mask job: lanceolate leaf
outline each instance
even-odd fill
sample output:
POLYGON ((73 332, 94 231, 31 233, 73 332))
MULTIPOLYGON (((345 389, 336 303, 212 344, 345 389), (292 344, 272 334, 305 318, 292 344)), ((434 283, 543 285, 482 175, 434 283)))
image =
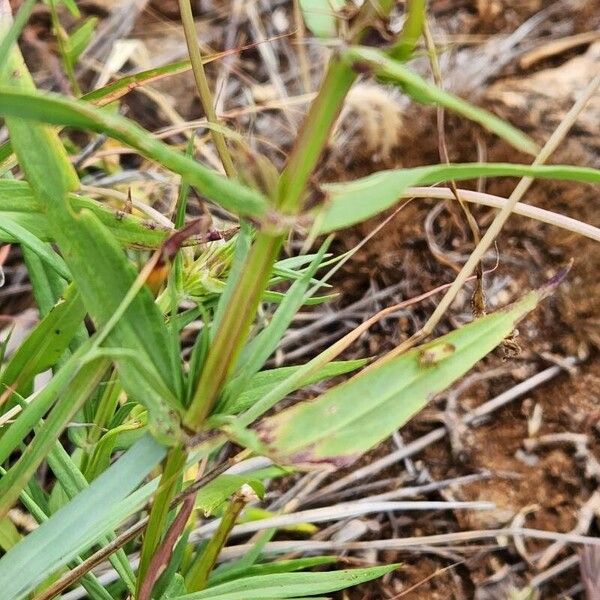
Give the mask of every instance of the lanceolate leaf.
MULTIPOLYGON (((45 458, 64 429, 99 383, 108 366, 108 361, 100 359, 85 364, 76 374, 50 412, 42 428, 38 432, 17 461, 0 481, 0 518, 6 514, 18 497, 20 493, 45 458)), ((20 427, 16 432, 12 426, 1 440, 3 446, 10 446, 15 447, 11 442, 14 435, 20 432, 20 427)), ((28 420, 34 413, 26 410, 21 414, 20 419, 28 420)), ((28 409, 35 408, 35 403, 28 405, 28 409)))
POLYGON ((279 307, 275 312, 269 324, 252 340, 246 346, 241 353, 235 379, 231 384, 236 391, 240 391, 246 384, 249 378, 256 374, 275 350, 297 312, 304 302, 307 291, 313 277, 319 268, 331 241, 327 240, 322 246, 304 274, 286 292, 279 307))
MULTIPOLYGON (((51 225, 53 234, 88 311, 99 328, 106 325, 120 308, 122 302, 136 280, 137 273, 109 232, 92 212, 84 210, 73 213, 67 194, 78 186, 78 180, 56 132, 49 127, 11 115, 6 120, 16 154, 31 186, 51 225)), ((131 398, 148 407, 151 429, 166 442, 172 441, 179 431, 177 413, 182 391, 182 376, 178 359, 171 351, 170 338, 162 316, 148 288, 144 286, 135 296, 110 333, 105 345, 118 348, 121 354, 116 360, 123 386, 131 398), (155 385, 152 376, 160 383, 155 385)), ((10 82, 15 88, 29 90, 34 85, 18 50, 11 54, 10 82)))
POLYGON ((266 445, 270 454, 283 464, 293 464, 307 467, 326 464, 338 466, 350 464, 364 452, 381 441, 404 424, 427 404, 430 399, 458 379, 513 331, 515 324, 552 290, 565 273, 563 272, 541 290, 530 293, 513 305, 477 320, 436 340, 397 357, 389 358, 384 357, 348 381, 331 389, 314 401, 302 402, 264 421, 257 426, 258 434, 266 445))
POLYGON ((333 183, 322 186, 325 196, 323 206, 316 215, 318 233, 326 233, 352 225, 373 216, 394 205, 408 187, 434 184, 449 180, 457 181, 487 177, 509 176, 514 177, 531 176, 539 178, 576 181, 590 183, 600 183, 600 170, 591 168, 560 165, 523 165, 504 163, 466 163, 468 164, 435 165, 404 169, 381 171, 372 175, 346 183, 333 183))
MULTIPOLYGON (((250 379, 242 392, 238 395, 230 393, 230 389, 227 385, 223 394, 224 399, 217 406, 215 413, 220 414, 236 414, 249 409, 258 401, 295 373, 301 367, 295 366, 278 368, 259 372, 250 379)), ((339 361, 331 362, 296 384, 295 389, 351 372, 365 365, 368 359, 357 359, 359 360, 339 361)))
POLYGON ((288 573, 256 576, 239 579, 209 588, 200 592, 193 593, 178 597, 172 600, 250 600, 285 599, 296 598, 337 591, 380 577, 396 569, 400 565, 390 565, 358 569, 342 570, 330 572, 306 573, 288 573))
POLYGON ((17 222, 4 215, 0 223, 0 236, 4 233, 9 235, 33 252, 48 266, 52 268, 56 273, 64 279, 69 280, 71 277, 68 269, 61 257, 38 238, 17 222))
MULTIPOLYGON (((110 230, 112 234, 121 244, 143 248, 158 248, 173 231, 151 221, 118 210, 114 210, 88 197, 70 194, 69 199, 70 205, 75 212, 85 208, 91 211, 110 230)), ((14 180, 0 180, 0 225, 8 219, 18 224, 40 240, 47 241, 53 241, 52 226, 45 214, 44 207, 37 198, 27 182, 14 180)), ((0 227, 0 239, 4 242, 15 242, 19 239, 6 228, 0 227)))
POLYGON ((28 385, 35 375, 44 371, 55 364, 63 354, 85 317, 85 310, 78 294, 73 286, 69 286, 63 300, 59 301, 46 317, 36 326, 12 356, 6 367, 0 375, 0 394, 10 387, 18 387, 28 385))
MULTIPOLYGON (((56 125, 67 125, 104 133, 134 148, 149 159, 155 160, 171 170, 179 174, 202 194, 227 209, 242 215, 261 217, 268 211, 268 200, 259 193, 237 182, 226 178, 202 165, 190 157, 175 150, 159 140, 133 122, 123 117, 100 110, 83 101, 72 100, 50 94, 44 95, 28 92, 16 92, 10 88, 2 88, 0 92, 0 115, 7 117, 16 117, 56 125)), ((12 143, 16 150, 15 139, 12 143)))

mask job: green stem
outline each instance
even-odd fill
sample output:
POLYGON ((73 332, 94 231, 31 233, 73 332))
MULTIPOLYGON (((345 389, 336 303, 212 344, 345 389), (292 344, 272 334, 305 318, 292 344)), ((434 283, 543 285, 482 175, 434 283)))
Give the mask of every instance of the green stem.
MULTIPOLYGON (((272 267, 283 241, 283 237, 260 232, 248 257, 238 284, 229 302, 223 319, 216 334, 184 422, 192 430, 199 431, 205 419, 209 415, 228 374, 235 365, 238 356, 246 341, 262 295, 268 283, 272 267)), ((303 195, 343 104, 344 99, 357 76, 350 63, 336 56, 331 59, 317 98, 312 104, 279 182, 277 205, 284 211, 294 214, 301 210, 303 195)), ((381 0, 377 15, 386 15, 394 4, 390 0, 381 0)), ((355 36, 356 41, 361 39, 371 22, 369 21, 355 36)), ((367 2, 362 14, 372 14, 371 2, 367 2)))
POLYGON ((50 5, 51 18, 53 27, 58 44, 61 57, 64 69, 72 89, 73 95, 77 97, 81 96, 81 90, 76 78, 74 68, 67 51, 66 45, 68 42, 68 36, 60 22, 56 8, 56 0, 51 0, 50 5))
POLYGON ((276 259, 283 240, 283 236, 271 236, 262 232, 257 237, 248 257, 238 284, 233 293, 208 355, 184 422, 189 427, 195 431, 200 429, 204 420, 210 413, 219 392, 229 372, 234 365, 245 343, 261 297, 268 283, 273 263, 276 259))
MULTIPOLYGON (((285 212, 295 214, 302 210, 303 195, 343 105, 346 96, 358 75, 350 62, 342 60, 339 56, 334 56, 330 61, 318 95, 312 104, 301 131, 280 178, 278 193, 278 206, 285 212)), ((386 17, 395 5, 393 0, 366 1, 356 18, 349 36, 349 43, 358 44, 377 20, 386 17)))
POLYGON ((209 575, 215 565, 220 552, 224 546, 235 523, 238 517, 248 502, 252 499, 252 495, 245 493, 242 489, 232 497, 223 515, 216 531, 203 550, 199 552, 189 570, 186 580, 186 590, 191 593, 203 590, 206 586, 209 575))
POLYGON ((181 447, 174 447, 168 453, 158 489, 153 502, 141 550, 137 581, 136 598, 140 591, 140 587, 146 576, 148 567, 153 556, 161 541, 163 533, 166 529, 168 517, 171 508, 171 504, 180 484, 180 476, 184 468, 187 456, 185 450, 181 447))
POLYGON ((427 0, 409 0, 406 19, 401 33, 398 40, 390 50, 389 55, 395 59, 401 61, 406 61, 411 57, 418 41, 423 31, 425 20, 427 0))
POLYGON ((334 57, 330 62, 318 95, 312 105, 280 179, 278 194, 278 204, 282 210, 292 213, 298 213, 302 207, 302 197, 309 181, 310 176, 314 170, 347 94, 357 75, 349 63, 341 61, 338 57, 334 57))
MULTIPOLYGON (((197 36, 190 0, 179 0, 180 12, 188 50, 200 100, 208 121, 214 124, 219 123, 214 107, 213 97, 207 80, 197 36)), ((218 129, 211 129, 211 135, 227 176, 231 178, 236 178, 236 172, 224 135, 218 129)))

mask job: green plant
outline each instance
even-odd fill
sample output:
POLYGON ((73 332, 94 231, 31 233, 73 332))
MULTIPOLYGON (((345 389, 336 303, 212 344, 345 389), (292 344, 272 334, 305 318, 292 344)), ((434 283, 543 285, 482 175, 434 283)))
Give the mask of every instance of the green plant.
MULTIPOLYGON (((331 257, 327 238, 313 254, 278 260, 288 233, 309 222, 312 236, 333 232, 390 208, 411 186, 483 176, 532 176, 599 183, 600 170, 565 166, 495 164, 437 165, 379 173, 351 183, 323 185, 324 199, 313 209, 306 206, 309 182, 349 88, 364 71, 398 85, 417 102, 434 103, 477 122, 519 149, 537 155, 537 146, 519 130, 418 77, 404 64, 414 51, 426 15, 423 1, 411 2, 407 26, 396 42, 383 50, 360 46, 366 34, 390 13, 392 1, 369 2, 348 20, 338 18, 346 4, 301 2, 307 26, 317 38, 337 35, 345 42, 336 49, 286 165, 266 192, 247 186, 229 150, 227 130, 216 119, 187 0, 180 2, 194 77, 227 178, 196 161, 191 154, 162 143, 132 121, 93 105, 113 102, 132 87, 190 67, 184 62, 131 77, 77 99, 38 93, 14 42, 34 3, 26 1, 12 24, 7 0, 0 3, 0 64, 4 64, 0 93, 0 111, 11 136, 1 151, 5 174, 0 181, 0 240, 21 244, 42 320, 0 371, 1 401, 0 462, 6 466, 0 484, 0 540, 6 553, 0 561, 0 583, 6 598, 51 598, 80 579, 91 598, 217 598, 222 599, 297 598, 330 592, 386 574, 397 565, 344 571, 304 572, 307 568, 331 563, 332 557, 266 562, 260 539, 254 551, 234 564, 213 568, 237 518, 263 487, 261 482, 289 472, 274 466, 244 475, 226 474, 225 469, 251 456, 268 456, 287 468, 348 465, 403 424, 435 394, 448 386, 512 333, 516 323, 560 282, 563 272, 543 289, 531 292, 517 303, 418 348, 411 348, 428 330, 375 362, 334 360, 366 329, 362 326, 302 366, 271 369, 265 367, 300 307, 332 298, 314 295, 327 285, 321 270, 341 257, 331 257), (116 139, 182 178, 175 228, 150 226, 142 217, 114 210, 80 193, 80 181, 58 133, 65 126, 102 133, 116 139), (208 230, 202 220, 184 224, 189 188, 240 217, 239 233, 218 247, 209 244, 221 235, 208 230), (362 371, 310 402, 300 402, 272 416, 264 415, 287 395, 311 383, 358 370, 362 371), (198 513, 221 515, 220 525, 206 545, 187 543, 198 513), (6 515, 18 500, 41 525, 22 539, 6 515), (181 333, 192 320, 203 321, 187 362, 182 361, 181 333), (120 579, 104 587, 91 568, 109 558, 120 579), (42 489, 33 475, 45 460, 54 477, 53 490, 42 489), (230 440, 245 448, 228 462, 216 464, 217 452, 230 440), (33 376, 52 367, 52 381, 38 393, 32 393, 33 376), (256 319, 261 303, 277 304, 270 320, 256 319), (124 549, 141 551, 136 573, 124 549), (134 266, 132 247, 145 252, 142 268, 134 266), (83 325, 86 314, 93 320, 93 333, 83 325), (183 300, 195 302, 193 309, 179 310, 183 300), (135 523, 123 531, 123 523, 133 518, 135 523)), ((93 25, 85 24, 70 37, 60 29, 55 2, 49 3, 72 90, 78 92, 74 66, 93 25)), ((491 240, 486 236, 454 286, 461 286, 491 240)), ((517 193, 507 204, 504 219, 519 199, 517 193)), ((447 307, 455 289, 443 299, 447 307)))

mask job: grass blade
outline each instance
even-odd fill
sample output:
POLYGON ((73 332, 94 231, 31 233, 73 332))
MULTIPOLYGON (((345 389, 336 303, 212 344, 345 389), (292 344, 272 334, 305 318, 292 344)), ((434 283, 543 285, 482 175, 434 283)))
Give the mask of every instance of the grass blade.
MULTIPOLYGON (((70 194, 68 198, 72 211, 77 212, 86 209, 92 212, 122 245, 154 249, 158 248, 173 231, 160 224, 110 208, 88 197, 70 194)), ((28 182, 11 180, 0 180, 0 224, 7 218, 17 223, 36 237, 43 241, 54 241, 52 227, 45 213, 43 205, 36 197, 28 182)), ((19 240, 8 231, 0 230, 0 240, 11 243, 19 240)), ((195 243, 193 236, 187 243, 195 243)))
POLYGON ((221 584, 200 592, 183 595, 172 600, 222 600, 279 599, 333 592, 355 585, 378 578, 396 569, 399 565, 393 564, 383 566, 327 572, 309 573, 289 573, 266 575, 244 578, 221 584))
MULTIPOLYGON (((4 516, 18 498, 21 491, 33 475, 71 419, 76 413, 99 383, 109 364, 107 360, 95 360, 85 365, 79 370, 49 414, 42 429, 37 433, 32 442, 28 444, 18 461, 14 464, 0 481, 0 519, 4 516)), ((3 437, 0 443, 9 445, 15 438, 12 426, 3 437)), ((27 416, 25 411, 20 417, 27 416)))
POLYGON ((149 436, 145 436, 120 459, 86 489, 13 548, 0 561, 0 585, 6 598, 18 600, 34 589, 36 585, 86 548, 90 547, 103 532, 105 519, 116 504, 128 496, 163 458, 166 451, 149 436))
POLYGON ((354 47, 347 50, 344 54, 346 58, 355 63, 366 65, 374 71, 376 75, 382 77, 386 80, 398 83, 408 95, 418 102, 436 104, 467 118, 481 125, 506 141, 519 150, 536 156, 539 149, 534 141, 519 130, 493 114, 470 103, 428 82, 409 69, 402 63, 391 58, 383 52, 373 48, 359 47, 354 47))
POLYGON ((54 252, 39 239, 18 223, 5 215, 0 223, 0 230, 7 233, 22 245, 26 247, 37 255, 60 276, 66 280, 70 280, 71 278, 68 268, 60 256, 54 252))
POLYGON ((56 125, 69 126, 90 130, 105 134, 135 149, 146 157, 179 174, 203 195, 225 208, 241 215, 260 217, 266 214, 268 207, 268 200, 259 193, 235 181, 227 179, 160 141, 132 121, 121 116, 100 110, 85 102, 65 98, 52 94, 44 94, 17 92, 8 88, 1 88, 0 93, 0 115, 56 125))
POLYGON ((0 375, 0 386, 3 393, 5 389, 12 387, 16 389, 27 386, 36 374, 43 372, 58 362, 82 323, 85 316, 85 311, 80 297, 72 285, 68 287, 64 297, 32 331, 12 356, 6 367, 0 375))
POLYGON ((536 306, 538 302, 554 289, 557 282, 553 281, 551 285, 527 295, 521 300, 505 309, 479 319, 438 339, 399 356, 388 359, 384 357, 346 382, 331 389, 314 401, 300 403, 258 424, 257 431, 273 457, 283 463, 307 466, 323 465, 336 466, 351 464, 365 451, 384 439, 401 426, 426 405, 430 398, 444 389, 461 376, 512 332, 517 322, 536 306))
POLYGON ((377 214, 394 205, 408 187, 433 184, 448 180, 460 181, 482 177, 493 177, 506 176, 510 177, 531 176, 546 179, 568 180, 589 183, 600 183, 600 170, 591 168, 560 165, 521 165, 506 163, 468 163, 447 165, 443 164, 420 167, 410 169, 386 170, 346 183, 335 183, 322 186, 325 196, 324 205, 317 214, 316 219, 318 233, 327 233, 357 223, 377 214))

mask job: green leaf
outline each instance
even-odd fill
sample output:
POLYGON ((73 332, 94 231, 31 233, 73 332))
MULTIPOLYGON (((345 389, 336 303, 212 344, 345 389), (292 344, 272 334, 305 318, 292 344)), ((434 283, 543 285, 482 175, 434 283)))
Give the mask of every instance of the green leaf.
MULTIPOLYGON (((99 383, 108 366, 108 362, 104 360, 95 360, 78 369, 63 394, 53 407, 44 423, 44 427, 39 430, 23 452, 17 461, 0 481, 0 518, 5 515, 17 499, 22 490, 45 458, 64 429, 99 383)), ((0 452, 6 456, 23 439, 23 431, 27 432, 37 425, 41 416, 38 404, 39 396, 23 412, 0 439, 0 452)), ((40 395, 51 386, 47 385, 40 395)))
POLYGON ((388 53, 392 58, 404 62, 410 58, 422 33, 423 27, 426 17, 427 0, 409 0, 406 9, 407 12, 402 31, 397 41, 388 53))
MULTIPOLYGON (((203 195, 225 208, 241 215, 260 217, 267 213, 268 201, 263 195, 233 180, 228 179, 202 165, 190 157, 173 149, 153 136, 135 123, 119 115, 100 110, 83 101, 68 99, 52 94, 41 95, 36 93, 16 92, 10 88, 0 88, 0 115, 51 124, 81 128, 103 133, 137 150, 144 156, 179 174, 203 195)), ((13 134, 13 145, 17 150, 13 134)))
POLYGON ((202 488, 198 493, 195 503, 196 508, 202 510, 205 516, 209 516, 231 496, 245 484, 250 485, 260 498, 264 495, 264 487, 260 480, 283 475, 285 471, 277 467, 270 469, 242 475, 223 474, 202 488))
POLYGON ((290 573, 255 576, 236 580, 212 587, 202 591, 181 596, 173 600, 247 600, 288 599, 302 596, 333 592, 378 578, 396 569, 399 564, 388 565, 361 569, 353 569, 328 572, 306 573, 290 573))
MULTIPOLYGON (((93 103, 98 106, 103 106, 116 101, 131 91, 148 83, 151 83, 172 75, 179 74, 191 70, 191 61, 188 59, 168 64, 123 77, 112 82, 101 88, 92 91, 82 96, 82 100, 93 103)), ((204 57, 207 59, 211 57, 204 57)))
POLYGON ((516 323, 535 307, 540 300, 551 292, 565 274, 561 274, 542 290, 529 293, 517 303, 473 322, 434 341, 392 358, 384 357, 346 382, 329 390, 314 401, 302 402, 266 419, 257 425, 258 434, 267 447, 267 452, 282 464, 290 464, 306 466, 327 465, 338 467, 352 463, 364 452, 374 446, 400 427, 425 406, 431 398, 458 379, 513 331, 516 323))
POLYGON ((3 390, 16 384, 16 389, 27 386, 36 374, 41 373, 57 363, 75 335, 85 316, 85 311, 79 295, 73 286, 68 286, 64 298, 50 312, 31 332, 12 356, 6 367, 0 375, 0 386, 3 390))
POLYGON ((307 290, 315 274, 319 268, 331 242, 329 238, 322 246, 302 276, 287 290, 278 308, 275 312, 269 324, 253 339, 245 346, 240 355, 238 371, 232 385, 236 392, 243 388, 250 377, 257 373, 276 349, 281 339, 287 330, 297 312, 305 302, 307 290))
MULTIPOLYGON (((88 208, 110 230, 111 234, 123 245, 154 249, 160 246, 173 231, 161 225, 124 212, 112 209, 88 197, 69 194, 69 203, 75 213, 88 208)), ((43 206, 37 198, 27 182, 12 180, 0 180, 0 224, 9 219, 24 228, 37 238, 44 241, 53 241, 52 225, 45 214, 43 206)), ((0 228, 0 240, 9 243, 19 241, 10 231, 0 228)))
POLYGON ((71 33, 68 40, 68 47, 67 57, 72 66, 76 65, 79 58, 90 42, 92 38, 98 21, 98 17, 90 17, 84 21, 84 23, 71 33))
MULTIPOLYGON (((179 432, 178 410, 181 406, 182 388, 182 375, 178 358, 171 351, 170 336, 161 312, 146 285, 133 295, 129 294, 137 280, 137 273, 109 232, 92 212, 84 210, 73 214, 67 193, 78 185, 78 178, 54 129, 12 115, 6 118, 13 145, 21 166, 52 227, 53 234, 81 295, 85 306, 99 329, 110 326, 105 346, 118 349, 119 354, 116 361, 123 386, 129 397, 148 407, 151 430, 166 443, 173 443, 179 432), (127 297, 127 304, 121 306, 127 297)), ((11 55, 10 83, 16 88, 29 90, 34 85, 17 49, 11 55)))
POLYGON ((61 257, 34 235, 33 235, 25 228, 5 215, 0 222, 0 230, 9 234, 16 240, 36 254, 59 275, 69 281, 71 277, 68 269, 61 257))
POLYGON ((428 82, 409 69, 402 63, 391 58, 383 52, 373 48, 359 47, 351 47, 343 55, 351 61, 363 65, 367 64, 374 71, 376 75, 397 83, 403 87, 405 92, 418 102, 436 104, 478 123, 505 140, 517 149, 536 156, 539 149, 534 141, 519 130, 488 111, 475 106, 462 99, 447 92, 428 82))
POLYGON ((33 294, 41 317, 45 317, 52 309, 64 293, 66 289, 66 283, 65 279, 61 277, 52 269, 48 268, 46 264, 42 262, 38 255, 26 247, 22 247, 22 252, 24 261, 27 268, 28 275, 33 288, 33 294))
POLYGON ((214 586, 235 579, 260 575, 280 573, 287 573, 307 569, 312 567, 335 563, 338 559, 334 556, 317 556, 286 560, 279 560, 268 563, 248 565, 243 565, 237 568, 229 564, 223 565, 224 568, 217 568, 211 575, 209 579, 209 586, 214 586))
POLYGON ((7 517, 0 520, 0 548, 5 552, 17 544, 21 539, 21 535, 12 521, 7 517))
POLYGON ((322 38, 332 38, 336 36, 337 32, 337 20, 335 12, 341 2, 331 2, 327 0, 301 0, 299 2, 303 17, 306 25, 313 35, 322 38))
MULTIPOLYGON (((290 366, 260 372, 253 376, 245 387, 244 391, 237 396, 231 394, 231 388, 225 387, 224 394, 226 400, 219 404, 216 412, 224 414, 236 414, 246 410, 252 406, 260 399, 264 397, 287 379, 294 375, 302 366, 290 366)), ((330 363, 296 383, 291 391, 356 370, 366 364, 367 358, 347 361, 335 361, 330 363)))
MULTIPOLYGON (((22 30, 25 26, 34 7, 37 0, 26 0, 22 4, 12 24, 10 22, 10 13, 6 14, 2 16, 2 23, 0 23, 0 70, 7 68, 7 60, 12 47, 18 38, 22 30)), ((9 6, 6 10, 10 10, 9 6)))
POLYGON ((162 460, 166 451, 149 436, 145 436, 132 448, 86 489, 13 548, 0 561, 0 579, 3 597, 19 600, 32 591, 40 582, 63 566, 83 550, 89 548, 104 532, 106 518, 117 504, 128 496, 162 460))
POLYGON ((57 5, 61 3, 65 5, 65 6, 69 11, 73 17, 79 18, 81 15, 78 7, 75 0, 51 0, 51 2, 54 1, 57 5))
POLYGON ((547 179, 565 180, 592 183, 600 183, 600 170, 591 168, 560 165, 521 165, 506 163, 469 163, 463 164, 422 166, 410 169, 386 170, 350 182, 327 184, 321 187, 325 194, 324 204, 318 211, 315 218, 318 233, 327 233, 360 222, 381 212, 394 205, 408 187, 434 184, 448 180, 460 181, 482 177, 494 177, 505 176, 516 177, 529 176, 547 179))

